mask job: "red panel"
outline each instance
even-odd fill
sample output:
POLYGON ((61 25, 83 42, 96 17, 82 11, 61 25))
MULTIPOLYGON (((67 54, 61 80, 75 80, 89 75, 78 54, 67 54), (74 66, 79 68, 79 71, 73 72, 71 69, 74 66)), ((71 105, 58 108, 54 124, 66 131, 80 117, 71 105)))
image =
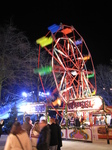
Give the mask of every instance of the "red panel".
POLYGON ((67 28, 60 31, 63 32, 61 33, 68 34, 72 32, 73 31, 69 28, 67 28))

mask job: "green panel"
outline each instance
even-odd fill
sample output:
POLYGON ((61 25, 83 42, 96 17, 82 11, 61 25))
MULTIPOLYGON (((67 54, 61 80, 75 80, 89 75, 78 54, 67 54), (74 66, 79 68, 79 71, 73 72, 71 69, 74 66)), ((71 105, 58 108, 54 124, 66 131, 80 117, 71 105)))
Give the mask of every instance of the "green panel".
POLYGON ((89 75, 86 77, 90 78, 94 77, 94 73, 89 75))
POLYGON ((39 68, 34 69, 34 72, 35 74, 38 73, 41 75, 43 75, 48 74, 52 72, 52 67, 50 66, 45 66, 47 67, 43 67, 38 69, 39 68))

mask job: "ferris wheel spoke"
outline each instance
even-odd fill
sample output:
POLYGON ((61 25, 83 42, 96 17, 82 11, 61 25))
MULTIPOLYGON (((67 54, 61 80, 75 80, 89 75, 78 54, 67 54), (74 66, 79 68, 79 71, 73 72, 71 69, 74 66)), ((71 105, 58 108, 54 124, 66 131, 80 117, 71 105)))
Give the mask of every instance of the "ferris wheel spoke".
MULTIPOLYGON (((72 53, 70 47, 69 49, 69 53, 66 47, 65 49, 63 46, 62 47, 60 43, 59 42, 56 46, 59 48, 57 49, 60 49, 66 57, 67 58, 67 62, 70 62, 73 66, 77 67, 75 62, 74 62, 70 56, 71 53, 73 58, 73 55, 75 59, 75 54, 74 56, 73 51, 72 53)), ((59 38, 61 39, 57 41, 60 42, 60 40, 64 40, 63 39, 67 41, 67 38, 59 38)), ((63 59, 62 55, 61 58, 63 59)), ((73 44, 73 43, 72 42, 72 44, 73 44)), ((66 45, 67 45, 67 44, 66 43, 66 45)), ((56 48, 57 47, 55 47, 55 48, 56 48)))
POLYGON ((66 70, 66 69, 61 60, 59 56, 55 50, 54 52, 57 57, 57 58, 64 69, 66 70))
POLYGON ((64 78, 65 78, 66 73, 65 71, 62 77, 60 82, 59 89, 61 90, 63 82, 64 82, 64 78))
POLYGON ((60 50, 56 48, 54 48, 54 51, 58 52, 60 54, 65 57, 69 57, 66 55, 60 50))
POLYGON ((88 97, 91 93, 91 91, 86 77, 85 76, 84 72, 81 72, 81 93, 82 97, 88 97))

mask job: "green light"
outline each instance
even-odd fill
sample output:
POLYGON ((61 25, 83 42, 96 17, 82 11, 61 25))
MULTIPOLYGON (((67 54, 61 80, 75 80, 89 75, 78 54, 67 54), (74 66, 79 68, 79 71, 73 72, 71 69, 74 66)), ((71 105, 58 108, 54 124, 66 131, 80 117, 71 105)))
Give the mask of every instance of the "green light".
POLYGON ((88 78, 90 78, 94 77, 94 73, 90 74, 86 77, 88 78))
POLYGON ((50 66, 45 66, 47 67, 43 67, 38 69, 39 68, 34 69, 34 73, 37 74, 38 72, 41 76, 47 74, 48 74, 52 72, 52 67, 50 66))

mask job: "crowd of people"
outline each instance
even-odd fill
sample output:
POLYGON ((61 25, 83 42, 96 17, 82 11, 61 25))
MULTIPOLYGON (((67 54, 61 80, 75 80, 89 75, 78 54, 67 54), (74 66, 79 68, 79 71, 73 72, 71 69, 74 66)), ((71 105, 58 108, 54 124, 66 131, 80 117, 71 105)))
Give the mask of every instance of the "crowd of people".
MULTIPOLYGON (((68 127, 77 127, 77 128, 81 126, 79 125, 83 125, 84 118, 82 117, 84 116, 81 116, 80 120, 78 116, 74 117, 75 116, 69 116, 68 119, 67 124, 68 122, 67 126, 68 124, 68 127)), ((66 119, 63 117, 60 124, 61 124, 62 127, 65 127, 66 125, 66 119)))
POLYGON ((23 124, 20 124, 20 122, 16 121, 14 123, 7 138, 5 145, 4 150, 40 150, 61 150, 62 145, 61 128, 59 124, 59 120, 57 118, 51 117, 50 116, 50 121, 48 124, 45 117, 41 117, 40 119, 35 121, 33 125, 32 122, 29 116, 28 115, 25 119, 25 123, 24 121, 23 124))

